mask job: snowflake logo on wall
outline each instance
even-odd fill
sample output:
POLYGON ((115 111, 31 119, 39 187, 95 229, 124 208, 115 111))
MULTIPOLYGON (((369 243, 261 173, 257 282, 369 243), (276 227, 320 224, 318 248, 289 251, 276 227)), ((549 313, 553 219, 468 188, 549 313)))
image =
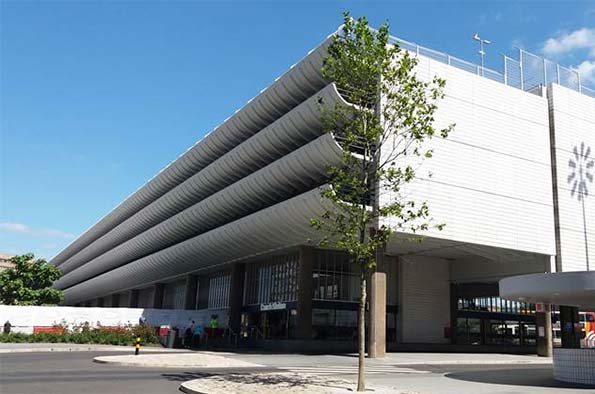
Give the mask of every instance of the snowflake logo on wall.
POLYGON ((580 145, 580 154, 579 151, 579 147, 575 146, 573 150, 573 156, 569 161, 569 166, 571 172, 567 180, 570 185, 571 183, 571 194, 572 198, 576 194, 579 201, 581 201, 588 196, 588 185, 593 182, 593 168, 595 164, 594 160, 590 157, 591 151, 591 147, 586 147, 584 141, 580 145))

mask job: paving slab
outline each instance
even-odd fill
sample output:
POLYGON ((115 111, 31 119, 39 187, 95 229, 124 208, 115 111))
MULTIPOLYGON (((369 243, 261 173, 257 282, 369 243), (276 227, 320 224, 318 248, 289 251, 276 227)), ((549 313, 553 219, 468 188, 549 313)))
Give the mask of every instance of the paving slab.
MULTIPOLYGON (((236 374, 212 375, 182 383, 179 390, 188 394, 292 394, 296 393, 303 394, 353 394, 355 386, 353 382, 337 378, 288 373, 252 373, 248 374, 236 374)), ((415 394, 411 391, 397 391, 386 388, 377 387, 371 390, 375 393, 410 394, 415 394)))
POLYGON ((122 355, 94 357, 93 361, 99 363, 104 363, 138 367, 179 368, 253 368, 265 367, 263 365, 214 354, 209 352, 194 352, 190 353, 160 354, 122 355))
POLYGON ((396 365, 454 365, 458 364, 471 365, 490 365, 513 364, 552 364, 552 358, 544 357, 540 357, 536 355, 523 355, 490 353, 419 353, 404 352, 400 353, 387 353, 386 357, 378 360, 396 365))
MULTIPOLYGON (((540 365, 552 365, 552 359, 533 355, 518 355, 491 353, 484 354, 466 353, 415 353, 409 352, 397 353, 387 353, 385 358, 371 359, 366 359, 366 365, 378 366, 445 365, 512 365, 517 364, 540 365)), ((285 354, 226 352, 217 352, 221 356, 230 357, 245 361, 258 363, 274 367, 282 367, 327 365, 357 365, 357 354, 331 355, 285 354)))

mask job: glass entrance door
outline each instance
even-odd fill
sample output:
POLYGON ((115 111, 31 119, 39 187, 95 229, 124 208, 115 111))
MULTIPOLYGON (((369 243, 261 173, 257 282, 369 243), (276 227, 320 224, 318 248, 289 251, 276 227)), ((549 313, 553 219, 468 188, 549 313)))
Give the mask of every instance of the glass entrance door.
POLYGON ((457 343, 460 344, 478 345, 482 344, 482 332, 481 328, 482 320, 478 318, 457 318, 457 343))
POLYGON ((263 332, 265 339, 288 339, 288 310, 282 310, 280 311, 269 311, 261 313, 261 331, 263 332))

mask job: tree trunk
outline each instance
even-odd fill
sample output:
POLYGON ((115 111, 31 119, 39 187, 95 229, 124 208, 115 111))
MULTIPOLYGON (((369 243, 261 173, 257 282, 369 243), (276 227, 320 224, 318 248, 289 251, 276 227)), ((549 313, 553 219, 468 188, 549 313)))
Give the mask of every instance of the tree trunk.
POLYGON ((365 391, 365 312, 367 284, 364 271, 362 268, 360 287, 361 285, 361 290, 358 313, 358 373, 357 392, 361 392, 365 391))

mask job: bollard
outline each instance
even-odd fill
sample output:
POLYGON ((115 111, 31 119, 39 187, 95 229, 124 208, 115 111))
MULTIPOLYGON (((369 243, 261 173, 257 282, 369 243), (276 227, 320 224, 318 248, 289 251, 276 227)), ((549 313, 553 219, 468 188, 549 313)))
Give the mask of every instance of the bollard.
POLYGON ((135 349, 135 355, 139 355, 139 353, 141 345, 141 338, 139 337, 136 338, 135 349))

